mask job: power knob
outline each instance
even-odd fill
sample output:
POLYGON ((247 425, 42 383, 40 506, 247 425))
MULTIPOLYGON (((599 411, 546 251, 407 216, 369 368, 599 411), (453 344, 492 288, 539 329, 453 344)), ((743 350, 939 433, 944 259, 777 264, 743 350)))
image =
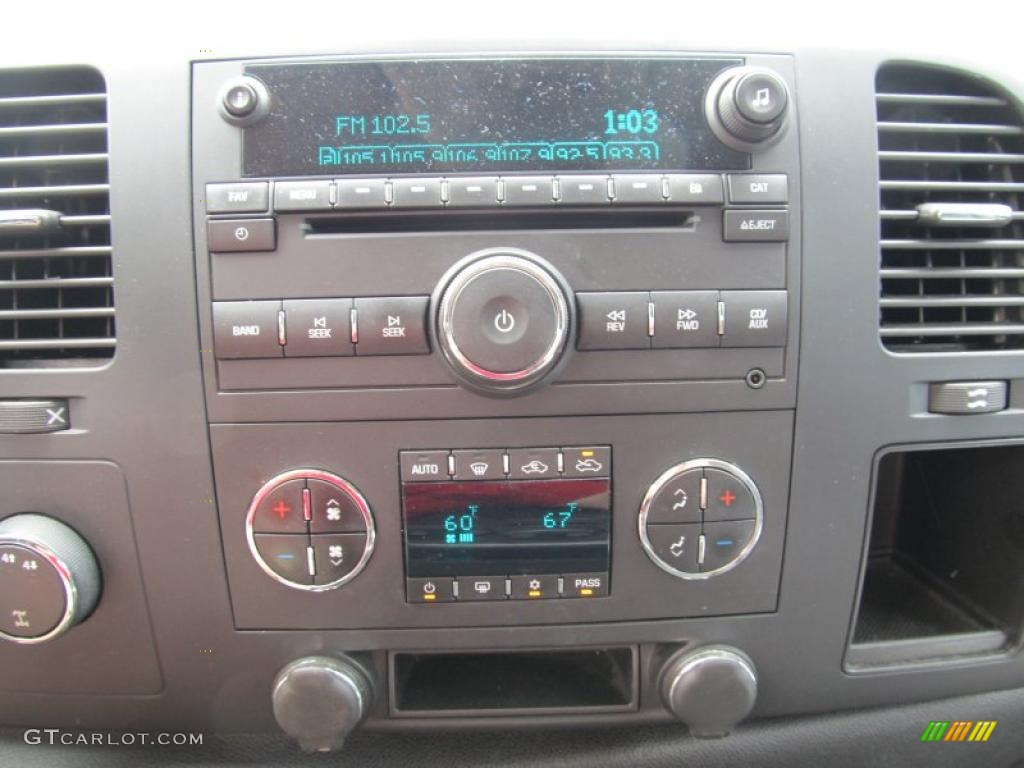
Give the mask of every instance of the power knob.
POLYGON ((48 517, 32 513, 24 513, 9 517, 0 522, 0 638, 20 644, 39 644, 56 638, 84 619, 92 612, 99 598, 101 583, 100 570, 91 549, 84 539, 67 525, 48 517))
POLYGON ((660 687, 663 704, 675 717, 689 726, 692 735, 704 738, 722 737, 750 713, 756 700, 757 688, 757 675, 752 661, 739 650, 725 646, 705 646, 675 656, 666 663, 661 675, 660 687))
POLYGON ((339 749, 347 736, 361 724, 368 714, 373 700, 374 691, 370 676, 358 663, 344 655, 336 657, 322 656, 305 657, 289 663, 278 674, 273 684, 272 699, 274 716, 283 731, 298 741, 300 748, 307 752, 325 752, 339 749))
POLYGON ((442 278, 434 297, 434 327, 437 343, 452 371, 462 384, 482 394, 505 396, 523 394, 552 378, 564 363, 575 323, 574 308, 568 284, 554 266, 535 254, 517 248, 491 248, 472 254, 459 262, 442 278))
POLYGON ((725 144, 744 151, 756 151, 769 146, 781 136, 789 104, 789 95, 785 81, 773 70, 757 67, 736 67, 724 71, 712 83, 708 90, 705 102, 706 118, 713 132, 725 144))

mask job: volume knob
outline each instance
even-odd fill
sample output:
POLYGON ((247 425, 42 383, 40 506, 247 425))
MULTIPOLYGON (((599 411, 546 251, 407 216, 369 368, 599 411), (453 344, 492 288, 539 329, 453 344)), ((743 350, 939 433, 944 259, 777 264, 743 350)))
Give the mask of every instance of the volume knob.
POLYGON ((781 134, 789 104, 788 90, 784 81, 777 73, 767 69, 755 67, 738 67, 724 71, 710 86, 705 104, 706 117, 710 126, 718 138, 734 148, 749 151, 760 149, 773 143, 781 134))

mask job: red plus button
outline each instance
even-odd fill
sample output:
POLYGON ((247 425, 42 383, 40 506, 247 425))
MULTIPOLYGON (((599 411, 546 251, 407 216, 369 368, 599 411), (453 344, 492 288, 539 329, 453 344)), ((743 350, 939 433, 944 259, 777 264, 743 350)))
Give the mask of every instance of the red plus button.
POLYGON ((757 516, 754 497, 745 484, 732 474, 725 471, 709 467, 704 470, 708 486, 708 502, 704 514, 704 521, 727 521, 753 519, 757 516))
POLYGON ((253 519, 253 531, 259 533, 306 533, 306 522, 303 512, 303 491, 306 482, 302 479, 285 482, 275 487, 266 494, 258 506, 253 519))

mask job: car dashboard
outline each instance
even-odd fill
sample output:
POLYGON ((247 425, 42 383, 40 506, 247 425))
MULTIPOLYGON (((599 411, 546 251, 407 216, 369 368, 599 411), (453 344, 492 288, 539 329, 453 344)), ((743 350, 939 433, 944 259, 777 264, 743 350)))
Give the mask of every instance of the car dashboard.
POLYGON ((70 765, 101 752, 108 763, 305 764, 331 752, 367 764, 846 764, 1008 765, 1023 758, 1020 637, 1024 619, 1024 474, 1024 79, 1008 47, 945 49, 942 36, 884 37, 870 49, 842 33, 700 35, 680 18, 679 40, 593 18, 567 41, 510 28, 486 38, 467 26, 445 38, 395 31, 243 35, 218 16, 201 44, 173 24, 165 40, 115 45, 17 46, 0 58, 0 639, 0 753, 24 764, 70 765))

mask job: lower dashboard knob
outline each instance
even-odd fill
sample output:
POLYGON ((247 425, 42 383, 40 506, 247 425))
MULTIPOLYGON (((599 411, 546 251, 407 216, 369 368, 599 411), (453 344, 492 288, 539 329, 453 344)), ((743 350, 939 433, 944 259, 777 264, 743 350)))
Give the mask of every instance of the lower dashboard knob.
POLYGON ((272 700, 275 719, 284 732, 298 741, 300 748, 308 752, 325 752, 340 749, 347 736, 361 724, 368 714, 373 700, 374 690, 369 674, 357 663, 347 657, 314 656, 299 659, 285 666, 278 674, 273 685, 272 700))
POLYGON ((99 598, 101 583, 100 570, 91 549, 84 539, 68 526, 47 516, 23 512, 0 521, 0 639, 22 644, 37 644, 56 638, 84 619, 92 612, 99 598))
POLYGON ((456 264, 442 280, 435 295, 435 330, 438 344, 447 362, 459 379, 471 388, 486 394, 507 395, 522 394, 548 378, 559 368, 574 330, 574 314, 570 291, 565 281, 553 266, 534 254, 514 248, 498 248, 481 251, 456 264))
POLYGON ((704 738, 724 736, 752 710, 757 694, 757 675, 752 661, 740 651, 726 646, 706 646, 674 656, 666 665, 661 673, 660 687, 663 704, 675 717, 689 726, 692 735, 704 738))

